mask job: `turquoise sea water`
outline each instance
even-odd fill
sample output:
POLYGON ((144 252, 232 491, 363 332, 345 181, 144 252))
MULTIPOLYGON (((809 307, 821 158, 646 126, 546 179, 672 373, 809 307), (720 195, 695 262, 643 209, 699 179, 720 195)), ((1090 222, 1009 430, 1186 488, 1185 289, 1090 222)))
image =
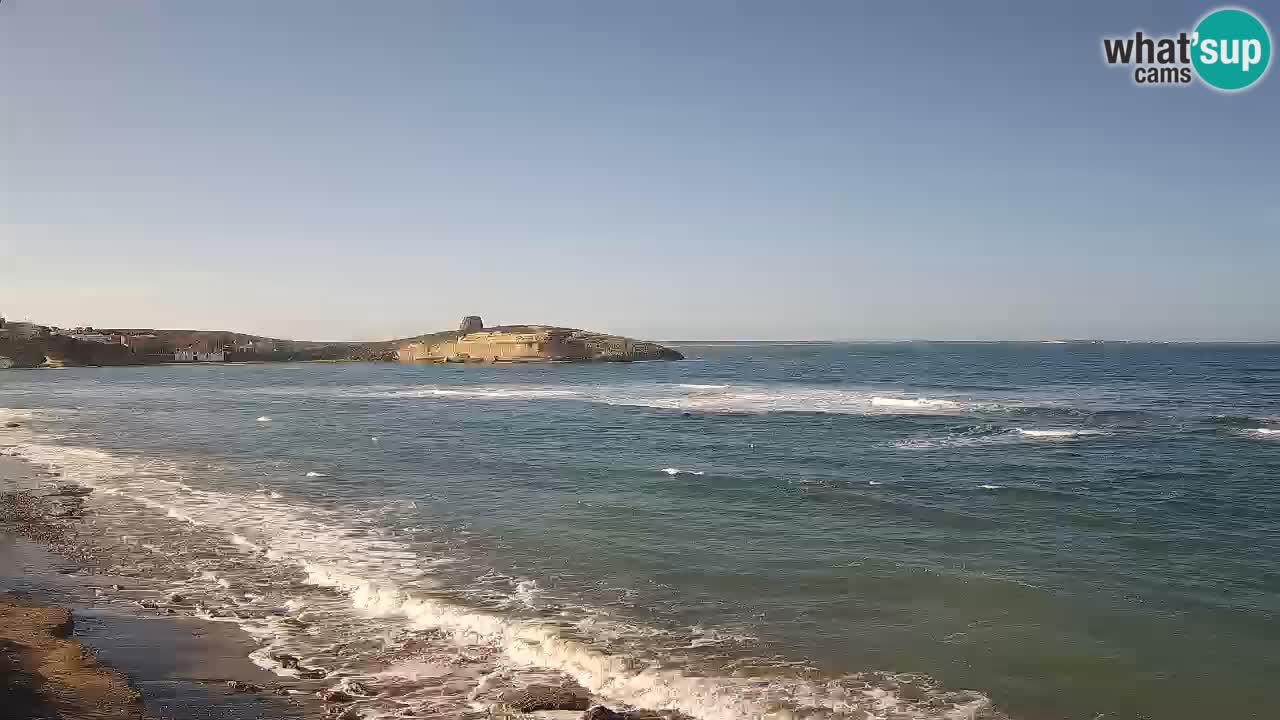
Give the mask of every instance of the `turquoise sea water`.
POLYGON ((278 365, 79 369, 0 373, 0 412, 26 420, 22 433, 0 436, 0 445, 97 488, 97 523, 123 559, 210 601, 205 612, 241 622, 271 651, 288 650, 340 677, 363 677, 388 690, 371 713, 479 718, 500 689, 568 675, 609 701, 675 708, 699 717, 959 717, 996 712, 1015 718, 1263 718, 1277 715, 1272 690, 1280 665, 1280 347, 1251 345, 1019 344, 904 343, 900 344, 688 345, 685 362, 522 366, 278 365))

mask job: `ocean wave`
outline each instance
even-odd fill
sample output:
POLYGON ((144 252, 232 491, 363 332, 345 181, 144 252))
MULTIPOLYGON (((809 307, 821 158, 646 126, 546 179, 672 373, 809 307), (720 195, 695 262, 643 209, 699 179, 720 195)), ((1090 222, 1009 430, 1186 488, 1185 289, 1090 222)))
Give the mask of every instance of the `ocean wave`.
MULTIPOLYGON (((221 606, 197 609, 211 620, 237 623, 262 644, 250 657, 263 667, 284 675, 297 673, 273 660, 278 653, 290 652, 308 663, 334 661, 333 643, 385 633, 394 647, 395 628, 425 630, 453 649, 437 648, 441 671, 450 672, 453 660, 475 671, 477 658, 491 658, 482 680, 463 695, 451 696, 459 714, 495 699, 512 677, 546 677, 548 672, 573 679, 605 702, 679 711, 703 720, 777 717, 858 718, 891 716, 916 719, 971 718, 990 711, 990 700, 977 692, 946 693, 925 676, 876 673, 821 677, 777 671, 763 675, 716 673, 700 668, 692 673, 627 652, 612 651, 610 641, 593 641, 594 631, 631 633, 605 614, 586 610, 568 633, 564 607, 550 617, 539 615, 542 589, 532 578, 499 578, 509 601, 480 606, 458 602, 430 576, 434 564, 396 536, 355 524, 349 509, 341 513, 263 496, 211 490, 187 493, 171 481, 185 470, 156 460, 137 460, 94 449, 26 442, 15 447, 23 458, 60 469, 66 480, 111 493, 103 502, 136 504, 138 512, 151 511, 155 523, 176 522, 189 529, 159 533, 148 529, 122 505, 100 516, 138 533, 150 533, 147 542, 199 543, 189 583, 202 583, 203 592, 225 598, 221 606), (218 536, 239 558, 219 559, 206 537, 218 536), (301 586, 292 586, 280 570, 291 566, 299 570, 301 586), (298 593, 308 585, 339 593, 298 593)), ((684 639, 686 651, 721 645, 734 634, 703 630, 684 639)), ((422 703, 440 706, 442 685, 423 690, 422 703)), ((324 671, 330 676, 363 661, 356 657, 324 671)), ((475 674, 460 673, 453 684, 464 683, 475 674)), ((184 552, 155 554, 175 558, 184 552)))
POLYGON ((683 474, 699 476, 705 475, 703 471, 687 470, 675 467, 667 467, 662 469, 659 471, 674 477, 683 474))
POLYGON ((1100 430, 1077 429, 1034 429, 1014 428, 1017 432, 1025 437, 1047 439, 1066 439, 1105 434, 1100 430))
POLYGON ((932 399, 923 397, 903 398, 874 396, 870 400, 871 405, 877 407, 912 409, 950 409, 959 407, 959 403, 949 400, 932 399))
POLYGON ((906 438, 894 442, 893 446, 898 449, 927 449, 993 446, 1041 442, 1081 440, 1088 437, 1108 435, 1106 431, 1091 429, 1030 429, 1018 427, 1005 427, 989 424, 980 424, 953 429, 944 435, 906 438))
POLYGON ((420 394, 443 397, 454 397, 499 400, 513 400, 536 399, 571 397, 579 394, 578 391, 549 388, 492 388, 488 389, 480 388, 442 388, 434 387, 420 390, 420 394))
POLYGON ((978 407, 975 403, 952 399, 883 395, 883 389, 800 386, 788 385, 718 385, 653 383, 632 385, 578 386, 572 389, 535 386, 472 387, 418 387, 387 391, 374 396, 432 398, 437 397, 482 400, 570 400, 625 407, 642 407, 711 414, 749 414, 794 413, 866 415, 883 414, 953 414, 978 407))
MULTIPOLYGON (((1133 398, 1131 407, 1117 406, 1115 398, 1077 388, 1018 387, 1001 385, 931 383, 913 387, 935 389, 927 393, 914 392, 910 387, 889 391, 885 384, 831 385, 771 382, 717 383, 639 382, 620 384, 559 383, 555 384, 487 384, 371 385, 351 387, 256 388, 250 393, 255 396, 320 397, 338 400, 352 399, 534 402, 577 402, 686 412, 691 414, 758 415, 781 413, 879 416, 884 415, 942 416, 971 414, 998 415, 1025 418, 1024 422, 1064 423, 1138 427, 1171 420, 1170 415, 1142 405, 1142 398, 1133 398)), ((1270 421, 1253 418, 1254 426, 1270 421)))
POLYGON ((355 608, 374 615, 404 616, 420 628, 447 633, 458 646, 499 648, 516 666, 549 668, 564 674, 606 701, 660 709, 674 709, 705 720, 776 717, 781 710, 792 717, 865 718, 871 712, 907 718, 967 718, 990 708, 989 698, 974 694, 966 696, 963 701, 936 707, 906 699, 886 687, 866 687, 858 675, 817 682, 794 678, 765 678, 689 675, 677 670, 642 666, 628 656, 609 654, 564 634, 555 624, 545 621, 518 619, 472 608, 460 607, 429 596, 415 596, 388 584, 373 583, 337 569, 312 565, 306 567, 310 583, 346 592, 355 608), (787 697, 805 699, 786 711, 779 707, 779 699, 787 697))
POLYGON ((1280 429, 1268 428, 1252 428, 1244 430, 1244 432, 1249 435, 1261 438, 1272 439, 1280 439, 1280 429))
POLYGON ((20 409, 0 407, 0 425, 9 422, 19 422, 30 421, 33 416, 33 411, 28 409, 20 409))

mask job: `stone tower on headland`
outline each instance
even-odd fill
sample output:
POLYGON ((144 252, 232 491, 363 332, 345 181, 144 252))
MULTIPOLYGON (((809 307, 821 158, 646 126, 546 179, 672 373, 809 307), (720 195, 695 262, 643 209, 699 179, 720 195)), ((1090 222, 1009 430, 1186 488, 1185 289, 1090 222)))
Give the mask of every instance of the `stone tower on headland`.
POLYGON ((459 327, 459 333, 465 334, 482 331, 484 327, 481 316, 465 316, 462 320, 459 327))

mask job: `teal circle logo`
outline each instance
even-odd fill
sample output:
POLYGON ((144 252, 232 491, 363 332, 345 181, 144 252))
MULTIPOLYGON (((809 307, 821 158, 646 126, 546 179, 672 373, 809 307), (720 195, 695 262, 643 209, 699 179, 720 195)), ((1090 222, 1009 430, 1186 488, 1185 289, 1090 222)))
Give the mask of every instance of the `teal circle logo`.
POLYGON ((1261 79, 1267 69, 1271 54, 1271 40, 1266 26, 1250 12, 1234 8, 1224 8, 1206 15, 1194 29, 1192 62, 1200 78, 1209 85, 1220 90, 1231 91, 1244 89, 1261 79))

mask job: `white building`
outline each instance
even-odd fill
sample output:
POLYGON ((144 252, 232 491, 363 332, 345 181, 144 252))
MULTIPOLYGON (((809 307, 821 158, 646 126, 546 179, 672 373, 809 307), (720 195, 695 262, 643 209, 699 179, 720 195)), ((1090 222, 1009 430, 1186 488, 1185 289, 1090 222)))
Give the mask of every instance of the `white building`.
POLYGON ((103 344, 116 344, 115 338, 111 335, 99 333, 81 333, 69 335, 70 337, 78 341, 85 342, 103 344))
POLYGON ((221 362, 225 361, 225 353, 222 349, 215 351, 202 351, 191 348, 179 349, 175 351, 174 356, 176 362, 221 362))

